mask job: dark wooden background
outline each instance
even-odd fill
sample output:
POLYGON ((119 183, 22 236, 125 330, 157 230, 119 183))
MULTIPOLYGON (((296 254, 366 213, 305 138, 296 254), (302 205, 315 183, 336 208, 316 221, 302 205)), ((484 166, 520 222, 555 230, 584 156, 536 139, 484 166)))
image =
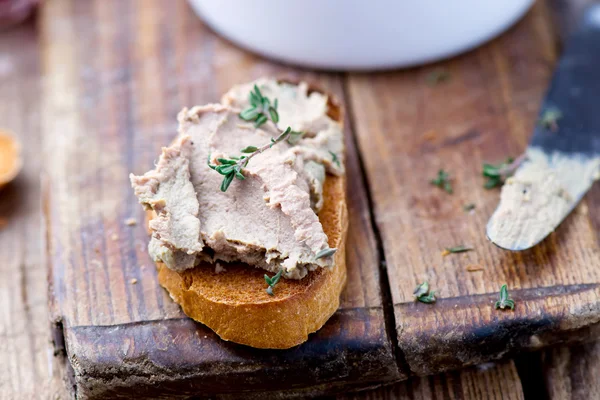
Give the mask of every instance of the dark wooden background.
MULTIPOLYGON (((47 316, 68 317, 73 328, 158 318, 181 319, 181 312, 138 270, 139 264, 119 245, 125 237, 138 260, 146 260, 144 231, 122 227, 124 218, 139 214, 134 202, 127 203, 122 214, 110 215, 126 187, 108 185, 125 177, 130 170, 150 165, 157 149, 171 137, 175 129, 174 116, 181 106, 215 101, 231 84, 270 74, 311 80, 338 95, 348 110, 347 133, 349 150, 351 231, 348 244, 349 286, 342 301, 341 316, 359 309, 369 309, 374 332, 396 325, 403 356, 381 344, 384 356, 415 373, 429 374, 439 367, 456 367, 457 353, 470 365, 508 350, 463 340, 465 334, 490 324, 500 324, 506 333, 499 339, 516 338, 515 348, 535 348, 562 332, 576 330, 575 338, 591 335, 589 315, 578 315, 572 307, 594 304, 598 296, 597 213, 585 211, 600 206, 600 191, 597 186, 556 238, 525 256, 508 257, 488 245, 478 232, 497 201, 497 192, 483 192, 477 171, 482 160, 495 160, 523 150, 560 47, 560 39, 572 26, 584 2, 539 2, 526 18, 501 37, 474 52, 437 65, 403 71, 373 74, 326 74, 300 70, 257 58, 218 38, 195 18, 184 1, 164 3, 158 0, 132 2, 48 0, 34 20, 0 35, 0 114, 3 127, 17 133, 26 145, 24 173, 0 195, 0 217, 8 222, 0 230, 0 249, 7 255, 0 284, 0 361, 0 399, 66 397, 60 378, 62 364, 51 343, 47 316), (104 233, 101 253, 122 272, 117 286, 102 268, 70 269, 56 260, 83 265, 94 259, 95 233, 100 226, 104 233), (523 289, 514 292, 519 304, 515 314, 490 312, 493 294, 504 281, 523 289), (449 198, 429 187, 426 177, 442 166, 456 173, 456 194, 449 198), (435 308, 412 303, 411 294, 416 282, 427 278, 441 295, 435 308), (560 321, 550 329, 518 331, 521 317, 537 313, 560 321), (439 250, 462 237, 481 251, 466 256, 441 258, 439 250), (50 263, 52 274, 67 274, 67 279, 50 277, 52 282, 84 282, 82 287, 55 288, 49 311, 46 290, 46 267, 50 263), (426 85, 426 74, 442 65, 453 75, 448 83, 432 87, 426 85), (436 340, 441 333, 446 350, 432 355, 419 339, 436 340), (470 223, 463 223, 462 203, 477 202, 478 208, 470 223), (136 156, 122 159, 122 148, 135 149, 136 156), (90 178, 107 184, 100 188, 84 183, 90 178), (121 290, 109 298, 97 295, 107 290, 121 290), (480 265, 484 271, 467 272, 468 265, 480 265), (543 276, 537 267, 541 262, 550 265, 543 276), (533 289, 542 283, 559 291, 533 289), (96 299, 116 298, 100 305, 96 299), (416 174, 414 164, 425 166, 416 174), (167 25, 169 18, 182 23, 167 25)), ((591 344, 553 349, 410 381, 351 397, 394 398, 523 398, 524 394, 559 399, 600 398, 600 345, 591 344)))

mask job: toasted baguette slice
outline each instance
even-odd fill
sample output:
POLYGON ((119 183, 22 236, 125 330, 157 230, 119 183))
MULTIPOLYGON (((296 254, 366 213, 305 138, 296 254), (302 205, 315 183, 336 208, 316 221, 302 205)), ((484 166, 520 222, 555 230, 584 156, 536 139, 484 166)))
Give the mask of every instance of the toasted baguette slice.
MULTIPOLYGON (((346 199, 346 178, 327 175, 324 185, 324 204, 319 216, 331 248, 337 248, 335 255, 335 267, 331 270, 319 269, 300 280, 281 279, 275 288, 273 296, 266 294, 265 271, 243 264, 222 264, 227 271, 216 273, 214 264, 204 263, 190 270, 179 272, 173 271, 161 262, 157 262, 159 283, 165 288, 188 316, 212 329, 223 339, 257 348, 286 349, 305 342, 310 334, 320 329, 339 307, 339 298, 346 281, 345 245, 348 222, 346 199)), ((340 107, 330 97, 328 116, 339 122, 343 121, 340 107)), ((154 217, 151 210, 147 218, 154 217)))

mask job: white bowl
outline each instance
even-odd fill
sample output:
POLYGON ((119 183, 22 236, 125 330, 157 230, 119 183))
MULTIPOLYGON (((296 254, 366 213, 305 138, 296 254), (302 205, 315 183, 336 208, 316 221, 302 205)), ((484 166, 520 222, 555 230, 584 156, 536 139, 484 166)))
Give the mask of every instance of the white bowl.
POLYGON ((533 0, 282 0, 189 0, 194 10, 217 32, 241 46, 259 54, 286 62, 304 66, 328 69, 355 70, 381 69, 413 66, 452 56, 475 47, 501 33, 522 17, 532 4, 533 0))

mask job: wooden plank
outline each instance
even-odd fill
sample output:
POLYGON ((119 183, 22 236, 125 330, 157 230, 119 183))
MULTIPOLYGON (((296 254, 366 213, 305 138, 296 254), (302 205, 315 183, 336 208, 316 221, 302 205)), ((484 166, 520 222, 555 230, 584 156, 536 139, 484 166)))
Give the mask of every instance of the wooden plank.
POLYGON ((549 350, 543 353, 543 363, 549 397, 553 400, 579 400, 596 399, 600 398, 600 382, 598 378, 598 372, 600 369, 600 341, 571 347, 563 347, 549 350))
POLYGON ((397 326, 399 344, 412 371, 418 374, 429 374, 456 367, 478 363, 524 349, 535 349, 563 341, 574 341, 597 335, 600 318, 600 274, 597 235, 591 220, 588 204, 583 204, 539 247, 520 253, 510 253, 494 247, 485 238, 485 224, 498 203, 498 190, 483 190, 481 166, 484 161, 496 162, 523 152, 535 122, 538 108, 552 72, 556 57, 554 39, 544 2, 538 2, 524 20, 503 36, 473 52, 439 64, 399 73, 393 72, 372 75, 350 74, 348 85, 355 128, 373 199, 377 224, 382 236, 397 326), (412 293, 416 284, 428 280, 438 296, 436 305, 414 304, 412 293), (514 313, 494 310, 500 286, 506 282, 517 305, 514 313), (428 183, 442 167, 453 176, 454 194, 450 195, 428 183), (451 73, 450 80, 434 86, 427 85, 427 75, 441 66, 451 73), (440 255, 443 248, 462 244, 472 246, 475 250, 464 254, 440 255), (477 208, 472 214, 463 212, 463 204, 475 203, 477 208), (469 266, 480 268, 476 273, 468 271, 469 266))
MULTIPOLYGON (((311 393, 401 379, 388 331, 380 287, 379 259, 362 180, 353 178, 349 183, 350 229, 348 247, 349 282, 337 315, 305 344, 289 351, 259 351, 221 341, 208 329, 187 319, 157 283, 156 271, 146 251, 147 237, 143 224, 143 211, 134 198, 128 180, 129 172, 142 172, 150 168, 162 145, 171 141, 176 132, 176 113, 184 106, 214 102, 233 84, 266 75, 309 80, 344 99, 339 75, 308 73, 262 61, 224 42, 203 26, 184 1, 125 1, 121 2, 59 0, 43 3, 40 15, 43 39, 43 77, 46 83, 43 98, 45 153, 57 156, 44 160, 50 189, 45 198, 49 240, 53 311, 57 334, 63 336, 78 396, 101 397, 127 393, 163 395, 274 390, 291 387, 311 393), (132 216, 139 224, 131 228, 123 222, 132 216), (300 377, 295 373, 299 368, 306 372, 300 377)), ((362 176, 351 140, 349 169, 351 176, 362 176)))
POLYGON ((444 400, 464 399, 475 400, 499 399, 508 400, 524 399, 523 393, 518 373, 512 360, 498 363, 488 363, 475 367, 470 367, 463 370, 427 377, 416 377, 409 380, 373 390, 337 396, 337 400, 427 400, 431 399, 444 400))
POLYGON ((0 356, 0 399, 35 398, 53 398, 63 395, 63 384, 57 384, 61 377, 53 360, 48 318, 46 278, 42 234, 43 230, 40 197, 40 154, 41 148, 39 110, 39 94, 40 90, 38 48, 34 23, 30 22, 4 32, 0 36, 0 129, 13 132, 23 144, 24 168, 15 181, 0 192, 0 251, 4 256, 0 271, 0 356))
MULTIPOLYGON (((600 383, 597 372, 600 368, 600 341, 575 346, 550 349, 542 353, 542 361, 547 390, 550 398, 554 400, 565 399, 579 400, 600 398, 600 383)), ((550 3, 554 18, 560 27, 561 39, 564 41, 569 33, 573 31, 584 10, 594 2, 590 0, 578 0, 574 1, 552 0, 550 3)), ((600 185, 594 185, 587 197, 587 203, 590 210, 600 210, 600 185)), ((595 232, 600 232, 600 213, 596 212, 589 213, 595 232)))

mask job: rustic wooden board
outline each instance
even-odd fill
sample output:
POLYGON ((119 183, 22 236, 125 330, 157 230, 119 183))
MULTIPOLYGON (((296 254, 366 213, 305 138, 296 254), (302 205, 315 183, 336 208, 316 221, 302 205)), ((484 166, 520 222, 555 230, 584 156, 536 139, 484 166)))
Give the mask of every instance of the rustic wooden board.
POLYGON ((39 175, 41 163, 41 142, 39 112, 39 56, 34 23, 30 22, 0 34, 0 129, 13 132, 24 145, 24 168, 15 181, 0 191, 0 251, 3 256, 0 268, 0 367, 0 399, 23 399, 58 398, 64 394, 64 388, 57 366, 53 361, 49 330, 44 249, 39 175))
POLYGON ((568 348, 564 347, 549 350, 543 353, 543 363, 547 387, 547 391, 551 400, 575 400, 600 399, 600 381, 598 377, 600 369, 600 342, 593 343, 583 344, 568 348))
MULTIPOLYGON (((147 235, 142 222, 144 213, 134 197, 128 181, 129 172, 142 172, 150 168, 162 145, 171 141, 176 132, 176 113, 184 106, 216 102, 232 84, 271 74, 291 78, 309 79, 345 100, 339 75, 301 73, 259 60, 221 40, 203 26, 184 1, 173 2, 155 1, 122 2, 58 0, 44 3, 40 14, 43 43, 43 116, 45 171, 49 185, 44 200, 48 231, 53 320, 57 334, 62 334, 77 396, 101 398, 129 393, 165 396, 255 391, 301 391, 305 393, 333 391, 349 387, 361 387, 405 377, 398 369, 386 319, 380 286, 379 259, 362 179, 349 179, 350 234, 348 255, 349 280, 339 311, 308 343, 287 351, 260 351, 222 341, 207 328, 186 318, 157 282, 155 269, 146 251, 147 235), (125 226, 125 219, 135 217, 140 223, 134 227, 125 226)), ((351 139, 348 142, 350 175, 362 177, 351 139)))
POLYGON ((471 367, 461 370, 428 377, 416 377, 411 380, 390 385, 375 390, 341 395, 335 398, 338 400, 428 400, 432 399, 441 400, 467 399, 492 400, 500 399, 505 400, 523 400, 524 396, 519 376, 513 362, 508 361, 497 363, 488 363, 475 367, 471 367))
POLYGON ((400 73, 354 74, 349 77, 348 92, 360 150, 367 174, 377 223, 383 242, 400 347, 411 370, 423 375, 497 358, 524 349, 534 349, 556 343, 597 337, 600 332, 600 250, 598 244, 598 226, 593 219, 598 202, 598 190, 594 190, 569 218, 544 242, 530 251, 511 253, 496 248, 486 240, 484 226, 498 202, 498 190, 483 190, 481 166, 484 161, 496 162, 521 153, 525 148, 536 119, 537 111, 556 60, 555 35, 550 29, 545 3, 539 1, 525 19, 503 36, 478 50, 443 63, 400 73), (413 303, 412 292, 416 285, 427 279, 438 294, 438 302, 433 306, 413 303), (502 283, 507 283, 517 306, 514 312, 495 311, 493 306, 502 283), (450 195, 428 184, 440 168, 448 170, 453 178, 455 193, 450 195), (427 75, 437 67, 445 67, 451 74, 449 81, 433 86, 427 85, 427 75), (462 244, 472 246, 476 251, 442 257, 441 249, 462 244), (478 209, 471 215, 463 211, 463 204, 475 203, 478 209), (468 272, 469 265, 481 267, 482 271, 468 272))
MULTIPOLYGON (((482 160, 497 161, 523 150, 557 54, 543 3, 506 35, 479 50, 442 64, 453 73, 450 81, 435 87, 426 86, 425 77, 434 67, 371 75, 317 74, 267 62, 250 55, 218 38, 198 21, 184 1, 166 3, 158 0, 124 2, 57 0, 44 3, 40 15, 42 36, 42 132, 44 136, 44 169, 47 188, 43 197, 48 239, 52 314, 59 349, 61 336, 78 396, 101 397, 128 393, 170 396, 196 394, 284 391, 309 394, 360 387, 406 378, 409 372, 427 374, 497 358, 513 350, 542 347, 562 340, 575 340, 598 335, 598 227, 587 212, 600 197, 594 193, 550 240, 534 250, 514 256, 491 247, 482 235, 484 224, 496 204, 498 192, 484 192, 479 172, 482 160), (176 130, 175 115, 182 106, 216 101, 230 85, 273 73, 281 77, 307 79, 334 93, 350 109, 348 122, 350 230, 348 248, 349 283, 336 316, 304 345, 288 351, 259 351, 220 341, 210 330, 187 319, 156 283, 156 273, 145 249, 147 241, 141 210, 131 194, 127 174, 148 169, 162 145, 170 141, 176 130), (456 193, 449 197, 427 183, 440 166, 454 173, 456 193), (441 298, 435 306, 412 303, 412 289, 427 278, 441 298), (493 311, 492 305, 501 284, 507 282, 519 307, 514 313, 493 311), (442 258, 439 252, 445 246, 455 245, 458 239, 477 248, 476 252, 442 258), (356 135, 371 194, 369 200, 351 132, 356 135), (464 215, 462 205, 473 200, 478 206, 474 215, 464 215), (380 245, 384 245, 387 274, 380 275, 380 245), (123 221, 133 215, 141 223, 129 228, 123 221), (469 273, 464 269, 471 264, 484 267, 483 271, 469 273), (378 232, 371 226, 371 203, 378 232)), ((444 396, 466 391, 452 386, 444 396)))

